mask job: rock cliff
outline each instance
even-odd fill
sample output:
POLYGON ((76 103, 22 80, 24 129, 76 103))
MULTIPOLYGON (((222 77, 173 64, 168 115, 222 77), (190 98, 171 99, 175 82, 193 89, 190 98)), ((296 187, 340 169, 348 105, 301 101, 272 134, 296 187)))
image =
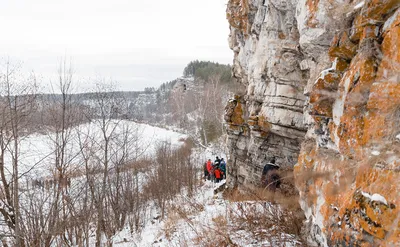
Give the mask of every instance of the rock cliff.
POLYGON ((295 5, 289 1, 285 2, 280 0, 262 3, 264 1, 230 1, 228 5, 228 19, 231 25, 230 46, 234 53, 233 75, 247 86, 247 94, 238 96, 229 102, 227 106, 225 119, 228 124, 228 142, 231 153, 231 177, 230 184, 243 183, 250 184, 259 182, 264 163, 273 156, 277 157, 277 162, 286 166, 292 166, 296 161, 300 148, 300 144, 304 138, 306 130, 303 114, 303 108, 306 98, 302 91, 307 83, 308 73, 299 67, 304 55, 300 52, 299 37, 295 16, 295 5))
POLYGON ((263 164, 273 156, 277 157, 277 162, 284 166, 294 167, 296 182, 300 195, 300 203, 306 215, 310 234, 310 242, 323 246, 394 246, 400 242, 400 123, 400 0, 341 1, 332 0, 229 0, 227 10, 227 18, 231 26, 229 44, 234 53, 233 75, 247 87, 246 93, 237 96, 228 102, 225 117, 228 133, 228 145, 230 152, 230 186, 258 184, 263 164))

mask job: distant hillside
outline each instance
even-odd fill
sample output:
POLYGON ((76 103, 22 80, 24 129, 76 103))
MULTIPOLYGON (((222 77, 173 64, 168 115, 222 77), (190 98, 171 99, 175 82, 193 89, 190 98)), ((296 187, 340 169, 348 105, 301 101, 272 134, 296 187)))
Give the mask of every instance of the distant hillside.
MULTIPOLYGON (((164 127, 168 126, 178 128, 187 132, 194 138, 206 144, 222 135, 223 131, 223 115, 225 104, 229 96, 237 91, 240 87, 231 76, 231 66, 207 61, 200 61, 196 60, 189 63, 183 71, 183 77, 162 84, 157 88, 149 87, 142 91, 122 92, 114 91, 102 92, 102 97, 113 97, 118 103, 114 110, 113 117, 119 118, 130 119, 135 121, 164 127)), ((43 125, 51 127, 51 123, 52 106, 56 104, 60 104, 62 100, 62 96, 57 94, 42 94, 37 96, 38 102, 35 117, 35 129, 43 128, 43 125)), ((97 93, 93 92, 89 93, 73 94, 68 96, 75 108, 79 111, 84 111, 90 107, 92 114, 96 114, 95 105, 93 101, 98 97, 97 93)), ((76 124, 86 122, 84 114, 81 114, 80 118, 76 120, 76 124)))
POLYGON ((194 60, 196 61, 191 61, 185 68, 182 74, 186 77, 192 77, 206 81, 208 81, 209 80, 211 76, 218 76, 222 84, 223 83, 224 84, 232 82, 231 66, 212 62, 208 61, 202 61, 194 60))

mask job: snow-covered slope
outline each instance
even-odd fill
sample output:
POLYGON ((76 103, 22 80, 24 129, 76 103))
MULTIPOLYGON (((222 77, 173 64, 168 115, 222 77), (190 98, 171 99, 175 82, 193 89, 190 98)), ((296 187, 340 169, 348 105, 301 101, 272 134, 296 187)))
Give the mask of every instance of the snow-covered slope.
POLYGON ((279 212, 278 206, 262 201, 252 201, 232 202, 223 198, 222 192, 215 193, 215 190, 226 185, 224 180, 217 184, 206 180, 193 197, 187 197, 185 194, 177 195, 174 201, 170 203, 167 218, 161 221, 155 208, 149 216, 146 226, 140 234, 131 234, 128 227, 116 235, 113 239, 114 246, 122 246, 126 247, 131 246, 152 246, 156 247, 185 246, 247 246, 257 247, 261 246, 265 247, 284 246, 288 247, 295 246, 301 246, 296 236, 288 234, 276 232, 277 228, 268 228, 266 225, 256 230, 264 233, 265 235, 256 233, 243 222, 239 223, 237 218, 251 216, 257 218, 256 214, 263 215, 267 211, 271 211, 274 217, 280 217, 274 212, 279 212))

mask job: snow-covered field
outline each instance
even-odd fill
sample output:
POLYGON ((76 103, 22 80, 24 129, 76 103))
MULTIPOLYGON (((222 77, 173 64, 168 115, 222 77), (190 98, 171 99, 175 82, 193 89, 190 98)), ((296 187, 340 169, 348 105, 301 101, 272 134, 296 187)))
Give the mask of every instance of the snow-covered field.
MULTIPOLYGON (((169 141, 173 145, 180 145, 187 136, 177 132, 147 125, 124 120, 111 122, 108 133, 115 127, 114 133, 112 135, 112 142, 117 146, 126 139, 130 139, 128 145, 130 156, 128 159, 135 160, 145 155, 150 156, 154 155, 156 147, 160 142, 169 141)), ((36 133, 23 138, 20 143, 19 170, 19 174, 23 174, 22 179, 29 179, 41 177, 50 176, 54 167, 55 157, 54 150, 56 138, 54 132, 46 135, 36 133)), ((96 121, 80 125, 75 127, 70 130, 69 139, 67 146, 67 163, 74 168, 79 168, 82 163, 81 151, 83 146, 86 148, 91 148, 95 151, 101 150, 101 142, 102 136, 100 126, 96 121)), ((5 164, 8 164, 8 168, 11 172, 11 155, 5 157, 5 164)), ((116 153, 123 150, 111 150, 116 153)))

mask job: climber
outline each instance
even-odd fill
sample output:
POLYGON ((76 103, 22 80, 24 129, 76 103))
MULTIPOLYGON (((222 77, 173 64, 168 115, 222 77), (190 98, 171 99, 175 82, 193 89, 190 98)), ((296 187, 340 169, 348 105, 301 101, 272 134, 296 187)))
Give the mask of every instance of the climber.
POLYGON ((222 178, 225 179, 226 179, 226 161, 225 163, 224 158, 221 158, 220 165, 221 166, 219 166, 222 173, 222 178))
POLYGON ((218 183, 222 180, 221 171, 219 167, 217 166, 215 166, 214 170, 215 182, 218 183))
POLYGON ((214 166, 219 166, 221 160, 220 160, 218 156, 216 156, 216 158, 214 162, 214 166))
POLYGON ((208 161, 206 161, 203 166, 204 176, 204 180, 207 180, 209 177, 209 172, 207 166, 208 161))
POLYGON ((276 164, 275 157, 274 157, 264 166, 261 179, 262 186, 265 187, 272 192, 275 192, 276 189, 279 188, 281 183, 280 178, 278 172, 280 165, 276 164))
POLYGON ((211 178, 213 166, 213 164, 211 160, 212 159, 208 159, 207 164, 206 162, 207 173, 208 171, 207 178, 209 181, 211 178))

